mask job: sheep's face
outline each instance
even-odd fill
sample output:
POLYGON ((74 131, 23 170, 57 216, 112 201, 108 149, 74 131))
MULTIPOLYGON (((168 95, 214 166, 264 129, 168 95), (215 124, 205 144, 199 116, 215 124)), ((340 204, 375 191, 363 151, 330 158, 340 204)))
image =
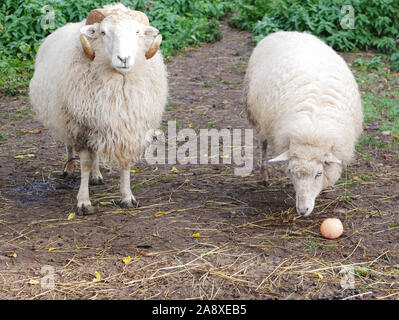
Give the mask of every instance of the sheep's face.
POLYGON ((310 215, 314 208, 316 198, 324 187, 324 169, 322 163, 314 160, 312 161, 301 160, 296 158, 291 158, 287 166, 287 172, 294 186, 296 193, 296 209, 298 213, 303 216, 307 216, 310 215))
POLYGON ((91 38, 100 38, 104 46, 105 52, 109 59, 111 64, 118 72, 123 73, 129 72, 133 68, 139 57, 144 56, 145 53, 149 46, 149 40, 153 38, 158 32, 157 29, 150 26, 143 25, 132 19, 115 20, 111 15, 99 23, 86 26, 81 29, 81 33, 91 38))
POLYGON ((334 174, 333 183, 338 179, 342 162, 330 154, 329 154, 319 159, 310 160, 294 156, 290 156, 290 151, 287 151, 273 159, 269 160, 269 162, 289 161, 288 162, 286 171, 292 182, 296 193, 296 209, 298 214, 306 217, 310 215, 314 208, 316 198, 324 188, 331 184, 331 171, 338 172, 338 176, 334 174), (330 170, 335 168, 339 168, 339 170, 330 170))

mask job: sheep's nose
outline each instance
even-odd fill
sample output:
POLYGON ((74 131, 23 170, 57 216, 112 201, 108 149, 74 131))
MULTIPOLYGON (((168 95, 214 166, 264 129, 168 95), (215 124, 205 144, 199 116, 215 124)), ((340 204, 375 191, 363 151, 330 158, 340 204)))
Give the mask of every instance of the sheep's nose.
POLYGON ((130 56, 122 58, 123 57, 118 56, 117 57, 122 63, 126 65, 126 64, 130 58, 130 56))
POLYGON ((297 206, 297 208, 296 208, 299 215, 303 216, 307 216, 309 213, 309 209, 310 209, 309 207, 301 208, 297 206))

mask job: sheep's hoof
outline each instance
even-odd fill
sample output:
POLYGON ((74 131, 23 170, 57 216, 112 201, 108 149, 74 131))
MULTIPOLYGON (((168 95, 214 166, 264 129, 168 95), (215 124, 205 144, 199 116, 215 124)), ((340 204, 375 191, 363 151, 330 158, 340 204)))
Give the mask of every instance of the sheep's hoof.
POLYGON ((129 199, 125 200, 120 200, 119 204, 121 208, 135 208, 139 207, 139 203, 133 196, 129 199))
POLYGON ((83 204, 82 205, 77 207, 77 215, 85 216, 86 215, 91 215, 95 214, 98 210, 98 208, 91 205, 87 205, 83 204))
POLYGON ((267 186, 268 186, 268 182, 269 178, 268 174, 267 169, 261 169, 260 172, 260 176, 262 185, 267 186))
POLYGON ((61 175, 60 177, 63 179, 68 180, 74 180, 76 179, 76 175, 71 171, 64 171, 61 175))
POLYGON ((104 181, 102 177, 94 177, 90 178, 90 182, 89 180, 90 185, 104 185, 104 181))

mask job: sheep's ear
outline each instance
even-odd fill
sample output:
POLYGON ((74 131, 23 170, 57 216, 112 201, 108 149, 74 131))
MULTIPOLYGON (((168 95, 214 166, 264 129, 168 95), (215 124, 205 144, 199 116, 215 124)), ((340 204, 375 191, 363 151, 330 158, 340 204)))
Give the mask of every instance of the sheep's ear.
POLYGON ((332 163, 336 163, 340 165, 342 164, 342 161, 338 159, 332 154, 331 153, 327 155, 324 161, 325 161, 326 164, 332 163))
POLYGON ((87 25, 81 28, 80 30, 81 34, 86 36, 90 38, 93 38, 96 32, 99 25, 100 24, 96 23, 92 25, 87 25))
POLYGON ((149 26, 144 26, 143 29, 143 34, 147 37, 155 37, 159 32, 159 30, 153 27, 149 26))
POLYGON ((289 150, 288 150, 284 152, 278 156, 272 159, 268 160, 269 163, 285 161, 288 161, 289 159, 289 150))

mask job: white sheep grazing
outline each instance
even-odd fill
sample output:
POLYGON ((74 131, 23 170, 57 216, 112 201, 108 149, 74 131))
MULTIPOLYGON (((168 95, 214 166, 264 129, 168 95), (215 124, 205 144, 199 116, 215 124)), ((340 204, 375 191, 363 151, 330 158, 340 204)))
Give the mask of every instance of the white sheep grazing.
POLYGON ((353 75, 344 60, 331 48, 314 36, 306 33, 292 32, 276 32, 263 39, 255 48, 249 61, 244 83, 244 98, 249 119, 259 133, 261 154, 261 177, 267 180, 267 170, 266 151, 269 144, 278 156, 268 162, 288 161, 287 172, 293 183, 296 193, 296 208, 299 215, 307 216, 313 211, 315 200, 322 189, 332 185, 339 179, 343 167, 350 163, 354 153, 354 146, 362 131, 363 114, 358 87, 353 75))
POLYGON ((74 168, 73 161, 75 152, 80 156, 81 181, 77 199, 78 214, 85 214, 94 211, 89 198, 89 177, 92 173, 91 182, 98 183, 103 181, 99 168, 99 158, 109 162, 118 162, 121 168, 120 188, 122 206, 130 207, 136 204, 130 185, 130 164, 140 158, 149 143, 148 133, 158 128, 167 100, 167 74, 162 55, 158 50, 161 39, 157 29, 150 26, 146 14, 131 10, 120 4, 92 10, 85 21, 68 24, 58 29, 48 36, 39 48, 35 63, 35 72, 30 84, 30 99, 34 110, 41 121, 67 145, 68 161, 64 171, 65 175, 71 174, 74 168))

